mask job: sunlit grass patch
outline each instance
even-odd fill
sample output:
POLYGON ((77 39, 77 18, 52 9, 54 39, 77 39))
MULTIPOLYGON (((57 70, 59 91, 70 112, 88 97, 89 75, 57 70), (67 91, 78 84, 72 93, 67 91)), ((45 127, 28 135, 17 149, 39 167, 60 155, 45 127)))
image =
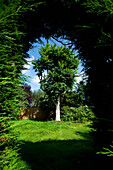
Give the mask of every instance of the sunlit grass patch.
POLYGON ((71 122, 57 122, 53 121, 43 122, 39 122, 31 120, 21 120, 17 121, 14 121, 11 127, 10 132, 13 133, 18 136, 18 140, 23 141, 23 144, 20 151, 21 153, 21 159, 18 161, 23 163, 26 167, 34 170, 35 169, 75 169, 75 164, 77 168, 81 168, 84 166, 91 167, 93 164, 94 148, 93 143, 93 139, 90 134, 92 130, 91 126, 91 123, 84 123, 86 124, 71 122))
POLYGON ((14 123, 11 127, 14 130, 10 130, 14 133, 18 135, 18 139, 21 140, 29 141, 34 142, 50 140, 77 140, 81 139, 85 140, 85 136, 84 138, 80 133, 88 133, 92 130, 90 129, 92 128, 88 127, 89 123, 84 124, 76 123, 77 124, 70 122, 54 122, 56 121, 48 122, 39 122, 28 120, 23 120, 15 122, 14 123))

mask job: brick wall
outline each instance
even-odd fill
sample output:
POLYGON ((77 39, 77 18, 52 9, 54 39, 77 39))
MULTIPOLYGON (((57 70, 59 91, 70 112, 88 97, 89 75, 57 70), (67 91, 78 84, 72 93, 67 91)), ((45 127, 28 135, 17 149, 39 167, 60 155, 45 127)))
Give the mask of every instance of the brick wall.
POLYGON ((47 114, 45 114, 43 110, 41 110, 37 107, 32 107, 34 108, 30 107, 26 107, 28 108, 20 108, 21 112, 22 111, 20 115, 19 114, 18 119, 30 119, 28 118, 32 119, 47 120, 47 114))

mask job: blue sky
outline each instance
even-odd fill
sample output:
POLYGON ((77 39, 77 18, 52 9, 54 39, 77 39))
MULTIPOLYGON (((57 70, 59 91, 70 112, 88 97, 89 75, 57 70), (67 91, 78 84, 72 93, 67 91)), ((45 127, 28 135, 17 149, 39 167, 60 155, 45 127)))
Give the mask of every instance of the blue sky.
MULTIPOLYGON (((32 62, 34 59, 38 59, 39 55, 40 56, 38 52, 38 48, 43 45, 41 44, 37 42, 38 43, 34 43, 33 46, 33 48, 28 51, 28 55, 29 53, 30 58, 27 59, 27 61, 29 65, 24 65, 25 68, 27 68, 27 70, 24 70, 21 72, 27 76, 30 76, 29 82, 26 83, 28 84, 32 87, 31 88, 32 91, 40 89, 40 85, 38 75, 37 77, 35 70, 34 72, 32 62)), ((50 42, 48 43, 53 43, 51 44, 55 43, 59 46, 63 45, 62 44, 52 39, 48 41, 50 42)), ((82 73, 81 72, 83 68, 81 65, 82 64, 79 64, 79 68, 78 73, 82 73)), ((77 83, 79 83, 82 79, 82 77, 80 76, 75 79, 77 79, 77 83)), ((46 41, 43 37, 41 40, 45 43, 47 42, 47 39, 46 41)))

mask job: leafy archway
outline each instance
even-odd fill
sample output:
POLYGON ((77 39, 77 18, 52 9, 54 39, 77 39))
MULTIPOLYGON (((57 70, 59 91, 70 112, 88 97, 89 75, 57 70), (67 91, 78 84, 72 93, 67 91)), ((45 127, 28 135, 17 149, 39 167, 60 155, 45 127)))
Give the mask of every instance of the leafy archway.
POLYGON ((0 26, 1 36, 1 59, 4 63, 4 67, 2 63, 1 71, 6 78, 7 76, 14 77, 10 74, 5 73, 5 68, 10 66, 15 67, 17 76, 18 76, 23 68, 23 64, 25 63, 26 53, 32 47, 32 43, 36 41, 37 38, 40 42, 40 37, 45 37, 47 40, 51 37, 59 41, 58 39, 59 37, 61 42, 65 45, 62 41, 62 39, 68 40, 70 41, 69 45, 71 49, 72 46, 79 50, 79 56, 83 63, 86 72, 89 77, 88 82, 91 99, 96 108, 96 112, 100 113, 104 115, 109 112, 111 116, 112 110, 112 102, 113 96, 111 91, 113 86, 112 73, 113 75, 112 48, 112 40, 113 42, 112 33, 112 12, 110 14, 109 8, 112 11, 112 3, 108 0, 105 4, 105 0, 101 0, 101 2, 89 1, 74 0, 68 1, 47 0, 43 1, 39 0, 25 0, 24 2, 20 0, 18 1, 10 0, 8 1, 2 0, 0 7, 1 13, 0 20, 1 28, 0 26), (90 8, 90 12, 88 11, 90 8))
POLYGON ((0 3, 0 69, 1 73, 0 77, 1 81, 0 87, 1 89, 0 98, 1 110, 0 123, 0 127, 1 135, 5 134, 5 138, 0 138, 0 147, 4 150, 4 143, 7 147, 8 142, 13 141, 13 137, 9 141, 6 135, 8 126, 7 122, 13 115, 17 114, 19 107, 25 104, 23 97, 24 95, 22 89, 20 88, 22 84, 22 76, 21 71, 23 68, 23 66, 26 62, 25 58, 28 57, 26 53, 30 47, 32 49, 32 43, 41 37, 45 37, 47 39, 51 37, 59 41, 58 38, 65 39, 70 41, 69 47, 71 48, 73 44, 79 51, 79 56, 83 63, 86 72, 89 77, 88 79, 89 89, 90 95, 96 111, 97 115, 101 115, 103 117, 112 117, 113 109, 113 91, 112 93, 113 85, 113 61, 112 59, 113 55, 112 51, 113 37, 113 29, 112 31, 113 23, 112 14, 113 8, 112 10, 113 3, 109 0, 88 0, 84 0, 84 2, 81 0, 72 0, 68 1, 60 0, 23 0, 1 0, 0 3))
POLYGON ((73 45, 74 48, 79 50, 79 56, 82 61, 86 73, 89 77, 88 81, 89 87, 89 91, 91 98, 93 104, 94 104, 97 115, 101 115, 105 116, 109 111, 109 116, 112 117, 112 110, 113 110, 112 106, 113 94, 112 96, 113 78, 112 80, 113 75, 112 48, 113 35, 112 28, 113 23, 112 20, 112 12, 110 14, 110 8, 112 10, 112 5, 109 0, 105 2, 105 0, 97 1, 85 1, 77 0, 65 1, 47 0, 36 8, 28 12, 25 12, 20 18, 20 29, 25 31, 26 35, 23 41, 26 45, 25 45, 28 50, 30 43, 35 42, 36 38, 40 40, 40 37, 45 37, 47 40, 51 37, 58 41, 62 42, 63 45, 65 45, 62 40, 63 39, 70 41, 69 45, 70 49, 73 45))

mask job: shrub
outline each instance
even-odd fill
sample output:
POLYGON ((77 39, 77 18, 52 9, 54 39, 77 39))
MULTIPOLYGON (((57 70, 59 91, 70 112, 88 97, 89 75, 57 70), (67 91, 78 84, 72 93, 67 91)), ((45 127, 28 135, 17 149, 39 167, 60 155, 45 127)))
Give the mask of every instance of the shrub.
POLYGON ((74 107, 64 106, 62 108, 62 112, 63 114, 61 116, 62 120, 65 121, 73 121, 75 117, 75 108, 74 107))
POLYGON ((0 137, 0 149, 1 147, 0 156, 0 169, 7 170, 11 170, 19 168, 17 169, 19 170, 23 168, 22 166, 18 167, 17 168, 19 156, 18 150, 20 149, 18 149, 19 145, 18 140, 13 136, 6 134, 5 135, 5 136, 0 137))
POLYGON ((77 108, 76 109, 76 115, 75 116, 78 122, 83 122, 93 120, 95 118, 94 114, 90 108, 86 105, 85 106, 81 106, 77 108))
POLYGON ((77 108, 73 107, 66 106, 62 107, 62 113, 63 113, 61 118, 63 119, 61 120, 68 121, 72 121, 83 122, 93 120, 95 118, 94 114, 90 108, 86 105, 85 106, 81 106, 77 108))

